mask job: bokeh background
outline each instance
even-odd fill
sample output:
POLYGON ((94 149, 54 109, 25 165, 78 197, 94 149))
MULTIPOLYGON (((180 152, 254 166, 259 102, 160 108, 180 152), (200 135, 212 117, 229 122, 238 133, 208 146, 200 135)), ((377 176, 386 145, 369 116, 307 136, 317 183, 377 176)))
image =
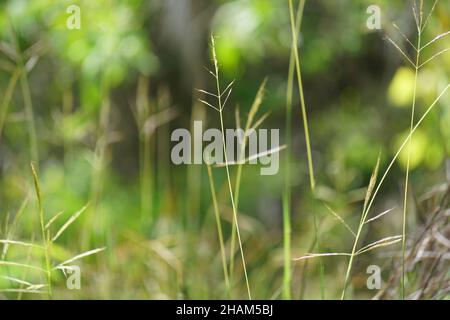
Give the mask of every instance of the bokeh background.
MULTIPOLYGON (((235 79, 233 93, 225 113, 226 127, 234 128, 237 107, 244 120, 261 83, 268 78, 260 114, 271 111, 262 128, 279 128, 284 138, 287 81, 292 39, 287 1, 263 0, 143 0, 53 1, 4 0, 0 2, 0 135, 0 221, 2 238, 40 242, 39 219, 30 164, 33 160, 38 168, 46 220, 63 210, 60 223, 89 202, 89 207, 52 246, 53 259, 60 262, 87 249, 106 246, 105 251, 81 260, 82 290, 67 290, 62 272, 54 272, 54 297, 112 299, 225 298, 225 289, 207 172, 204 165, 176 166, 170 162, 170 133, 177 128, 190 128, 194 120, 204 120, 209 127, 219 127, 218 114, 197 102, 202 96, 195 88, 214 90, 214 81, 204 67, 211 68, 209 37, 214 32, 223 85, 235 79), (81 7, 81 30, 69 30, 66 26, 68 5, 81 7), (18 79, 9 102, 5 103, 16 70, 27 70, 18 79)), ((385 169, 408 132, 414 72, 385 37, 392 37, 412 58, 415 54, 391 24, 395 22, 414 43, 416 28, 410 1, 385 1, 307 0, 299 43, 317 186, 315 201, 310 197, 306 153, 298 93, 294 90, 291 171, 292 193, 292 254, 294 259, 314 249, 313 214, 319 217, 322 252, 349 252, 353 239, 321 203, 327 203, 356 229, 370 176, 380 153, 381 169, 385 169), (382 11, 382 30, 367 30, 368 5, 378 4, 382 11)), ((284 182, 285 153, 281 152, 280 173, 274 176, 260 176, 258 166, 244 166, 239 207, 239 217, 253 298, 281 298, 283 267, 282 193, 284 182)), ((450 95, 445 95, 414 135, 411 163, 411 204, 428 190, 449 181, 446 163, 450 153, 450 95)), ((347 259, 339 257, 293 263, 293 298, 320 298, 319 260, 324 266, 325 298, 338 298, 344 279, 347 259)), ((364 242, 400 233, 406 152, 401 153, 375 202, 374 214, 394 207, 394 211, 371 228, 364 242)), ((421 115, 448 83, 450 71, 450 54, 442 54, 419 72, 417 115, 421 115)), ((352 278, 351 298, 368 298, 375 294, 365 287, 367 265, 383 265, 383 278, 388 279, 395 257, 373 253, 357 259, 352 278)), ((224 168, 213 168, 227 248, 232 218, 224 168)), ((450 2, 440 1, 423 36, 428 40, 450 29, 450 2)), ((33 250, 12 245, 2 259, 40 264, 43 256, 33 250)), ((246 298, 246 290, 239 253, 232 293, 235 298, 246 298)), ((0 274, 26 277, 31 283, 41 283, 39 273, 0 265, 0 274)), ((427 58, 450 45, 447 37, 427 48, 422 55, 427 58)), ((408 215, 411 234, 424 218, 412 205, 408 215)), ((0 288, 9 288, 15 284, 2 277, 0 288)), ((17 293, 0 293, 0 298, 17 298, 17 293)), ((43 296, 25 293, 24 298, 39 299, 43 296)), ((380 251, 398 252, 400 245, 380 251)), ((433 1, 425 1, 427 10, 433 1)))

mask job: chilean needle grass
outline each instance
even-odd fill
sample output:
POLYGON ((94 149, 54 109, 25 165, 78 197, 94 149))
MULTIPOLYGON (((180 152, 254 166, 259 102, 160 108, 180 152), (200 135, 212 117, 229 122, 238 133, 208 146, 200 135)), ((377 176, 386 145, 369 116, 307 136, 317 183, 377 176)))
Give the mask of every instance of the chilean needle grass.
MULTIPOLYGON (((209 71, 210 73, 215 79, 217 94, 207 94, 216 97, 217 101, 217 106, 203 100, 199 100, 199 101, 215 110, 219 113, 223 148, 228 187, 233 214, 233 220, 236 227, 236 232, 240 250, 244 273, 248 297, 251 301, 252 298, 249 284, 244 252, 241 238, 237 213, 231 180, 230 171, 228 163, 227 151, 226 147, 225 132, 223 116, 223 111, 225 107, 232 90, 232 86, 233 82, 228 85, 224 91, 221 90, 219 79, 219 69, 217 55, 216 56, 215 40, 213 35, 211 35, 211 45, 214 67, 215 72, 209 71), (225 97, 225 99, 221 98, 225 97)), ((207 92, 201 89, 201 92, 207 93, 207 92)))

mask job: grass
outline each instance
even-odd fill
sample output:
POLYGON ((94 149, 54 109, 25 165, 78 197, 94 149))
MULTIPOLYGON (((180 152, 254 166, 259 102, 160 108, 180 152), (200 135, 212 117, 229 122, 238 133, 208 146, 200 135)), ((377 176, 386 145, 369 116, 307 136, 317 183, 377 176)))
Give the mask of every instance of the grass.
MULTIPOLYGON (((298 84, 300 102, 304 131, 306 146, 308 166, 309 175, 310 189, 314 195, 315 189, 315 184, 314 169, 312 157, 310 138, 308 120, 306 108, 305 101, 302 78, 299 55, 297 45, 298 47, 298 41, 297 32, 295 24, 296 24, 294 17, 294 11, 292 3, 292 0, 289 0, 289 7, 291 26, 292 37, 293 49, 295 64, 295 68, 297 79, 297 86, 298 84)), ((300 2, 300 6, 304 7, 304 1, 300 2)))
MULTIPOLYGON (((294 17, 294 9, 292 0, 289 0, 289 9, 291 29, 292 39, 292 51, 295 67, 301 109, 301 113, 303 124, 307 156, 310 189, 313 199, 313 209, 315 205, 316 186, 312 156, 310 137, 308 119, 306 108, 303 85, 300 60, 298 49, 298 32, 296 25, 296 21, 294 17)), ((320 250, 321 244, 320 233, 317 218, 317 213, 313 211, 314 239, 314 243, 317 249, 320 250)), ((325 299, 324 269, 323 261, 320 261, 320 276, 321 298, 325 299)), ((305 5, 305 0, 301 0, 299 6, 297 20, 300 26, 301 19, 301 15, 303 15, 303 9, 305 5)), ((287 280, 285 279, 285 287, 287 284, 287 280)), ((287 216, 283 219, 288 220, 287 216)), ((289 230, 290 226, 285 227, 289 230)), ((285 274, 288 272, 290 271, 285 270, 285 274)))
MULTIPOLYGON (((283 197, 283 235, 284 257, 283 290, 283 297, 288 300, 292 298, 291 286, 292 276, 292 272, 291 261, 292 257, 291 250, 291 235, 292 231, 291 222, 291 161, 292 152, 291 150, 292 140, 292 107, 293 93, 294 71, 296 66, 296 62, 294 59, 294 48, 296 45, 293 40, 291 50, 287 80, 286 103, 286 136, 285 138, 287 147, 285 169, 285 187, 283 197)), ((305 0, 301 0, 299 4, 296 17, 295 34, 297 39, 300 31, 304 8, 305 0)))
POLYGON ((217 91, 217 98, 220 120, 220 124, 222 136, 222 141, 224 154, 225 166, 227 177, 227 181, 229 189, 230 199, 232 205, 233 213, 233 218, 236 229, 236 232, 240 250, 243 267, 248 296, 250 300, 252 299, 251 294, 246 265, 243 247, 240 233, 236 206, 235 204, 228 163, 226 146, 225 135, 224 123, 223 116, 223 109, 225 108, 227 100, 232 89, 230 88, 227 96, 222 105, 222 98, 221 100, 222 93, 220 89, 219 78, 219 70, 215 47, 215 41, 213 36, 211 36, 211 41, 213 57, 215 71, 215 75, 217 91))
MULTIPOLYGON (((41 231, 41 236, 43 244, 44 249, 45 261, 45 269, 47 276, 47 282, 48 292, 50 299, 52 296, 52 272, 50 264, 50 243, 49 234, 46 230, 45 226, 44 211, 42 201, 42 197, 41 192, 38 175, 35 167, 33 163, 31 163, 31 167, 34 183, 36 195, 38 203, 39 219, 41 231)), ((57 236, 60 234, 58 232, 57 236)))
MULTIPOLYGON (((344 299, 346 294, 346 289, 347 289, 354 258, 357 254, 356 248, 360 239, 361 232, 365 224, 368 222, 367 217, 375 199, 383 183, 398 157, 410 140, 416 130, 434 108, 450 87, 449 83, 431 105, 427 109, 422 116, 417 122, 399 148, 378 183, 376 185, 376 179, 378 168, 378 163, 372 176, 368 191, 366 195, 366 199, 361 219, 358 228, 358 232, 355 238, 347 269, 344 287, 341 295, 341 299, 344 299)), ((338 255, 349 255, 347 254, 335 254, 338 255)), ((403 244, 403 234, 401 237, 403 244)), ((388 244, 394 244, 395 242, 388 244)))
POLYGON ((17 293, 17 298, 21 300, 23 293, 32 294, 45 294, 50 300, 53 296, 53 291, 52 289, 54 280, 53 275, 56 270, 60 270, 65 271, 72 268, 70 264, 88 256, 94 255, 106 249, 104 247, 86 251, 60 262, 53 266, 52 253, 52 247, 54 247, 55 243, 68 227, 72 225, 87 208, 87 205, 69 217, 58 229, 52 237, 52 228, 62 214, 62 212, 57 214, 47 221, 45 217, 43 199, 40 182, 37 169, 35 165, 31 162, 31 171, 38 208, 38 217, 41 240, 41 244, 35 244, 33 235, 30 242, 12 239, 19 219, 22 215, 28 200, 24 201, 9 231, 6 239, 0 239, 0 243, 4 245, 0 266, 8 266, 21 268, 25 270, 21 278, 13 276, 6 276, 12 285, 19 284, 19 288, 11 288, 1 289, 0 292, 9 293, 17 293), (9 246, 14 246, 28 248, 26 256, 26 263, 6 260, 9 246), (45 284, 34 284, 26 280, 29 270, 36 271, 44 274, 46 279, 45 284), (44 261, 41 265, 34 265, 30 263, 32 250, 37 250, 43 253, 44 261))
POLYGON ((405 263, 407 231, 407 205, 411 149, 411 141, 414 133, 445 94, 449 88, 450 84, 445 87, 416 123, 414 122, 416 105, 417 101, 416 95, 418 83, 418 72, 424 65, 435 59, 442 54, 448 51, 448 49, 442 50, 424 62, 420 64, 420 52, 431 44, 445 37, 450 32, 445 32, 435 37, 428 43, 422 46, 422 34, 435 8, 438 1, 435 2, 426 20, 423 19, 423 2, 420 3, 420 11, 416 15, 417 9, 413 8, 418 34, 417 45, 415 46, 400 30, 396 25, 394 25, 409 44, 415 49, 416 53, 415 62, 413 62, 401 47, 389 37, 387 39, 402 55, 411 64, 415 70, 413 93, 413 100, 411 110, 409 134, 398 149, 396 153, 384 172, 377 184, 377 179, 380 163, 378 159, 367 189, 360 221, 356 232, 335 212, 330 207, 329 210, 337 219, 354 237, 351 253, 341 252, 317 253, 308 254, 295 260, 339 256, 348 257, 348 261, 343 288, 341 295, 341 299, 345 299, 351 276, 352 268, 356 257, 360 255, 381 247, 389 246, 401 242, 402 243, 400 289, 400 298, 405 299, 405 282, 406 274, 405 263), (402 235, 390 236, 374 242, 358 249, 363 231, 367 224, 372 223, 393 210, 388 210, 372 218, 368 218, 369 212, 382 185, 400 154, 406 147, 407 153, 407 165, 405 177, 405 187, 403 195, 402 224, 402 235))
POLYGON ((28 72, 34 67, 35 63, 39 56, 39 46, 32 46, 25 51, 22 51, 20 47, 15 29, 11 19, 8 16, 13 44, 12 46, 6 46, 0 50, 12 60, 12 63, 8 62, 4 63, 11 73, 11 77, 1 105, 0 116, 0 142, 2 136, 3 130, 9 111, 9 106, 13 97, 14 92, 18 84, 20 85, 24 106, 29 138, 30 159, 35 162, 38 167, 39 161, 38 143, 36 131, 32 99, 28 77, 28 72))
POLYGON ((217 106, 212 105, 202 99, 201 102, 214 109, 219 113, 224 157, 228 188, 233 214, 233 222, 235 226, 241 256, 245 279, 248 297, 250 300, 252 299, 248 277, 246 264, 240 232, 236 206, 233 191, 227 155, 224 124, 223 112, 229 97, 232 91, 232 83, 229 84, 224 91, 221 91, 219 76, 219 69, 215 45, 215 40, 213 35, 211 35, 211 47, 214 66, 214 72, 209 71, 215 79, 217 93, 214 95, 217 99, 217 106), (224 100, 221 98, 225 96, 224 100))
MULTIPOLYGON (((406 242, 407 209, 408 196, 409 174, 410 169, 411 147, 413 137, 412 134, 408 141, 408 151, 406 171, 405 178, 405 184, 403 205, 402 228, 402 269, 401 292, 401 299, 405 299, 405 264, 406 242)), ((421 28, 422 24, 423 0, 421 3, 420 25, 418 28, 418 33, 417 48, 419 49, 416 54, 415 71, 414 79, 413 100, 411 109, 410 124, 410 132, 412 131, 414 124, 415 109, 416 105, 417 87, 418 72, 419 68, 420 54, 422 31, 421 28)))
MULTIPOLYGON (((218 164, 217 167, 225 167, 227 174, 227 181, 233 212, 233 222, 231 226, 230 245, 230 261, 228 270, 225 277, 227 283, 232 283, 234 274, 235 264, 234 256, 235 254, 236 239, 238 240, 239 248, 241 255, 246 283, 248 297, 251 299, 251 293, 248 280, 247 270, 245 262, 237 217, 240 191, 243 169, 244 164, 251 160, 254 160, 267 154, 281 151, 286 146, 277 147, 277 148, 249 156, 249 158, 244 157, 249 136, 246 133, 255 131, 269 115, 269 111, 257 118, 258 111, 259 111, 263 100, 267 79, 263 81, 259 88, 249 111, 244 128, 244 134, 241 143, 237 161, 229 161, 227 158, 224 132, 223 110, 232 91, 234 80, 229 84, 225 90, 221 91, 218 77, 219 71, 218 62, 215 49, 215 41, 213 36, 211 40, 212 53, 214 64, 214 72, 209 71, 216 80, 216 84, 217 94, 213 94, 203 90, 197 90, 207 95, 217 97, 217 107, 204 100, 198 100, 219 113, 222 138, 224 148, 225 160, 223 164, 218 164), (236 164, 236 177, 234 187, 234 192, 231 186, 231 177, 229 167, 236 164), (223 102, 222 97, 226 97, 223 102)), ((240 124, 241 121, 239 107, 235 111, 236 125, 237 129, 241 129, 240 124)), ((210 175, 210 189, 215 190, 210 175)), ((216 218, 216 223, 221 231, 221 229, 216 218)), ((208 167, 208 174, 209 176, 211 168, 208 167)), ((226 257, 222 257, 223 261, 226 261, 226 257)), ((213 195, 213 202, 216 201, 213 195)), ((219 209, 215 208, 215 211, 219 209)))
MULTIPOLYGON (((115 139, 110 125, 112 102, 110 88, 104 84, 102 104, 91 142, 95 143, 93 168, 90 183, 89 203, 69 216, 63 210, 51 216, 48 203, 54 201, 44 193, 47 187, 54 188, 58 181, 40 183, 39 150, 44 154, 47 146, 38 146, 34 109, 30 87, 30 50, 20 50, 14 30, 15 56, 11 65, 7 66, 9 80, 0 105, 0 139, 5 129, 17 86, 22 95, 31 166, 31 172, 34 188, 24 184, 26 190, 33 189, 38 211, 27 210, 30 196, 26 196, 13 218, 7 213, 0 243, 3 248, 0 265, 5 272, 1 277, 10 286, 0 290, 0 294, 19 299, 41 295, 48 298, 60 298, 64 286, 59 270, 66 274, 79 260, 103 252, 106 244, 116 246, 106 260, 96 260, 97 264, 86 265, 86 269, 95 270, 98 281, 90 285, 96 297, 125 297, 202 298, 219 297, 236 298, 238 290, 245 291, 248 298, 267 297, 291 299, 298 283, 302 292, 310 278, 296 277, 294 261, 308 261, 314 258, 319 259, 320 295, 330 297, 334 288, 342 300, 351 297, 352 279, 357 259, 373 251, 401 244, 401 252, 395 260, 399 266, 394 269, 385 289, 380 291, 379 296, 384 297, 394 290, 403 299, 410 297, 445 297, 445 288, 435 288, 440 259, 429 265, 420 265, 421 273, 414 271, 414 276, 408 279, 408 272, 416 265, 417 251, 433 235, 434 221, 427 220, 424 236, 408 227, 411 169, 411 158, 414 134, 449 91, 450 84, 446 85, 417 121, 419 80, 419 71, 426 65, 450 50, 444 49, 425 58, 425 50, 450 34, 446 31, 426 43, 424 31, 438 3, 434 2, 426 18, 423 1, 413 7, 417 31, 417 41, 413 42, 395 25, 400 34, 416 53, 411 59, 407 50, 390 38, 388 40, 414 70, 413 99, 410 110, 408 134, 383 172, 379 155, 371 175, 357 221, 346 221, 331 204, 324 203, 323 210, 331 215, 347 234, 339 239, 351 238, 346 251, 322 252, 325 239, 333 238, 319 222, 317 202, 322 173, 315 172, 307 108, 302 77, 302 61, 298 46, 306 0, 300 0, 296 9, 296 1, 289 0, 289 20, 292 39, 287 80, 285 114, 285 138, 287 151, 282 181, 280 221, 283 229, 279 236, 272 225, 259 229, 258 221, 249 215, 240 215, 240 207, 245 201, 244 167, 248 159, 244 158, 248 137, 244 136, 237 163, 228 159, 225 138, 225 108, 233 90, 234 81, 222 88, 215 38, 210 38, 215 93, 198 90, 214 99, 214 103, 199 101, 217 112, 223 145, 224 163, 216 166, 206 165, 210 196, 202 196, 201 168, 190 166, 184 194, 171 185, 171 172, 166 175, 165 196, 160 195, 160 158, 164 159, 160 140, 167 140, 155 134, 159 127, 172 121, 176 115, 172 108, 164 109, 152 104, 147 76, 139 76, 135 105, 131 108, 139 135, 135 152, 139 154, 137 196, 132 198, 136 206, 121 203, 123 198, 111 199, 106 197, 110 181, 106 179, 109 146, 115 139), (292 115, 295 88, 297 87, 306 151, 309 190, 313 203, 313 242, 307 255, 296 258, 295 246, 304 235, 294 233, 293 215, 299 210, 293 203, 293 189, 294 157, 292 115), (401 234, 385 236, 366 244, 365 239, 371 227, 392 213, 392 209, 371 216, 371 210, 383 185, 401 153, 407 151, 407 160, 402 197, 401 234), (325 285, 324 259, 335 257, 346 261, 343 285, 332 283, 325 285), (105 205, 116 206, 118 211, 135 207, 139 215, 136 231, 129 225, 117 228, 105 205), (192 229, 192 216, 206 207, 214 216, 215 228, 202 227, 200 222, 192 229), (68 238, 77 246, 76 232, 81 231, 81 253, 73 253, 65 235, 72 225, 84 218, 82 226, 68 238), (223 186, 218 185, 214 170, 219 171, 222 167, 227 177, 223 186), (119 277, 123 288, 132 288, 133 292, 112 293, 119 277), (17 227, 25 215, 27 221, 35 219, 39 225, 17 227), (212 267, 211 254, 221 263, 221 269, 212 267), (242 273, 235 260, 238 254, 242 264, 242 273), (421 285, 417 288, 411 283, 419 277, 421 285), (99 248, 90 249, 93 241, 100 242, 99 248), (94 236, 103 231, 108 239, 94 236), (187 209, 178 215, 179 206, 187 209), (116 256, 127 263, 121 266, 116 256), (230 229, 223 221, 230 220, 230 229), (215 240, 219 249, 215 255, 215 240), (217 237, 209 244, 212 234, 217 237), (216 277, 222 287, 217 288, 216 277), (316 181, 315 173, 321 173, 316 181), (95 288, 101 281, 101 288, 95 288)), ((268 81, 264 80, 259 87, 243 127, 245 132, 259 127, 270 113, 259 116, 268 81)), ((241 129, 241 110, 235 108, 236 127, 241 129)), ((47 161, 44 167, 51 179, 58 180, 58 175, 46 168, 47 161)), ((445 215, 444 200, 438 209, 440 220, 445 215)), ((192 111, 191 119, 198 119, 198 102, 192 111)), ((13 187, 5 192, 5 197, 18 194, 13 187)), ((119 185, 120 192, 129 193, 128 186, 119 185)), ((64 116, 71 117, 72 109, 64 116)), ((38 140, 45 142, 45 134, 38 140)))
POLYGON ((450 31, 439 35, 428 43, 422 46, 422 36, 428 22, 434 11, 439 0, 435 0, 435 1, 426 19, 424 16, 424 1, 420 0, 418 8, 414 0, 412 9, 417 30, 417 43, 415 46, 399 28, 398 26, 394 24, 395 27, 405 39, 410 46, 415 50, 415 61, 409 57, 401 47, 396 43, 392 39, 388 38, 389 42, 393 45, 412 66, 414 69, 414 75, 413 94, 410 118, 410 126, 409 130, 410 134, 408 139, 407 156, 403 202, 402 229, 402 271, 400 297, 401 299, 405 299, 405 284, 406 278, 405 261, 406 251, 407 229, 408 194, 410 170, 411 148, 413 136, 412 132, 414 127, 415 116, 417 100, 418 78, 419 71, 422 67, 450 49, 445 49, 434 55, 423 63, 421 63, 421 52, 431 44, 448 35, 450 31))

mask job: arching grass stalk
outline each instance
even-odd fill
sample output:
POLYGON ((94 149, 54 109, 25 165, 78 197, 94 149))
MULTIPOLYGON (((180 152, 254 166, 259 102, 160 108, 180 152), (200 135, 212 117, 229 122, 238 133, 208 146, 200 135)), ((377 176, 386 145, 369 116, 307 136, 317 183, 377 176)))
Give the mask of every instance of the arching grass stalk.
MULTIPOLYGON (((289 5, 290 19, 292 38, 292 47, 295 64, 295 68, 301 108, 301 112, 303 123, 306 147, 307 155, 310 189, 313 197, 315 200, 315 182, 314 169, 313 165, 311 147, 307 114, 302 79, 300 61, 298 49, 298 34, 296 30, 296 23, 294 17, 294 12, 292 0, 289 0, 289 5)), ((316 246, 320 251, 320 237, 316 213, 313 213, 314 234, 316 246)), ((320 266, 321 298, 324 299, 324 269, 323 262, 319 261, 320 266)), ((306 0, 301 0, 300 6, 304 6, 306 0)))
POLYGON ((345 277, 344 285, 343 290, 341 296, 342 301, 345 297, 346 291, 350 277, 352 269, 354 259, 356 255, 358 243, 364 226, 366 222, 368 212, 367 209, 373 190, 376 184, 378 173, 380 161, 380 157, 378 157, 377 163, 373 171, 365 197, 364 205, 359 225, 358 224, 358 229, 356 233, 355 238, 349 260, 345 277))
MULTIPOLYGON (((363 211, 363 215, 361 221, 366 222, 366 218, 381 187, 386 178, 394 164, 397 160, 400 154, 408 144, 411 137, 428 115, 432 111, 439 101, 446 93, 449 88, 450 88, 450 84, 447 85, 441 92, 431 105, 427 109, 422 116, 417 122, 414 126, 397 151, 393 158, 384 172, 375 189, 367 205, 363 211)), ((345 299, 346 290, 351 272, 353 259, 356 255, 356 248, 358 243, 359 243, 361 232, 359 229, 362 227, 360 223, 354 242, 354 248, 350 257, 345 280, 344 287, 342 292, 341 299, 345 299)))

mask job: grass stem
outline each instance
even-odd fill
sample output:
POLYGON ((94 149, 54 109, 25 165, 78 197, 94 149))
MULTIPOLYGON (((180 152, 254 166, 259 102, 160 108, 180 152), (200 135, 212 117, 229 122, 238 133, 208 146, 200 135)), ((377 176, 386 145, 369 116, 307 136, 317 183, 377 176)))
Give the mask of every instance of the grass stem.
POLYGON ((51 275, 50 254, 49 250, 50 246, 50 236, 46 233, 45 228, 44 210, 43 209, 42 198, 39 180, 35 165, 31 161, 31 167, 34 183, 36 196, 38 201, 39 219, 40 224, 42 241, 43 241, 45 260, 45 269, 47 276, 48 293, 50 298, 52 297, 51 275))
MULTIPOLYGON (((283 282, 283 295, 284 299, 290 300, 292 295, 291 290, 292 271, 291 268, 291 225, 290 221, 291 203, 291 163, 290 165, 292 150, 292 111, 293 89, 294 72, 295 68, 294 51, 294 46, 292 46, 290 55, 288 75, 286 95, 286 137, 285 137, 287 148, 286 152, 285 171, 285 182, 283 200, 283 237, 284 259, 283 282)), ((296 34, 300 33, 301 24, 303 15, 305 0, 301 0, 297 12, 297 16, 295 30, 296 34)))
MULTIPOLYGON (((295 64, 295 68, 301 108, 301 112, 303 123, 307 155, 308 168, 310 185, 313 201, 315 200, 315 184, 316 186, 312 156, 310 138, 308 120, 305 101, 302 78, 300 61, 298 49, 298 33, 296 29, 296 21, 294 18, 294 12, 292 0, 289 0, 289 8, 292 39, 292 46, 295 64)), ((320 237, 318 227, 317 217, 315 213, 313 213, 313 218, 315 242, 318 249, 320 252, 320 237)), ((324 299, 324 269, 323 262, 320 260, 320 266, 321 298, 324 299)), ((300 4, 302 11, 306 0, 301 0, 300 4)))
MULTIPOLYGON (((418 77, 418 73, 420 62, 421 40, 422 32, 422 28, 420 27, 418 32, 418 36, 417 51, 415 65, 415 70, 412 107, 411 108, 409 135, 407 151, 407 160, 405 178, 405 185, 403 203, 402 228, 402 266, 401 289, 401 299, 405 299, 405 265, 406 243, 407 221, 407 212, 408 190, 410 167, 411 152, 412 138, 413 137, 412 132, 414 126, 414 122, 416 103, 417 87, 418 77)), ((422 25, 422 16, 420 22, 422 25)))
POLYGON ((223 148, 228 187, 232 206, 234 223, 236 226, 236 232, 239 245, 240 249, 244 272, 248 296, 250 300, 252 299, 251 294, 249 283, 244 253, 242 243, 237 216, 237 212, 234 200, 233 191, 232 187, 226 147, 225 131, 224 127, 223 114, 223 107, 221 97, 221 93, 219 79, 219 71, 218 64, 215 47, 215 41, 213 36, 211 36, 211 40, 213 56, 215 70, 215 74, 217 93, 218 105, 220 120, 222 139, 223 148))

